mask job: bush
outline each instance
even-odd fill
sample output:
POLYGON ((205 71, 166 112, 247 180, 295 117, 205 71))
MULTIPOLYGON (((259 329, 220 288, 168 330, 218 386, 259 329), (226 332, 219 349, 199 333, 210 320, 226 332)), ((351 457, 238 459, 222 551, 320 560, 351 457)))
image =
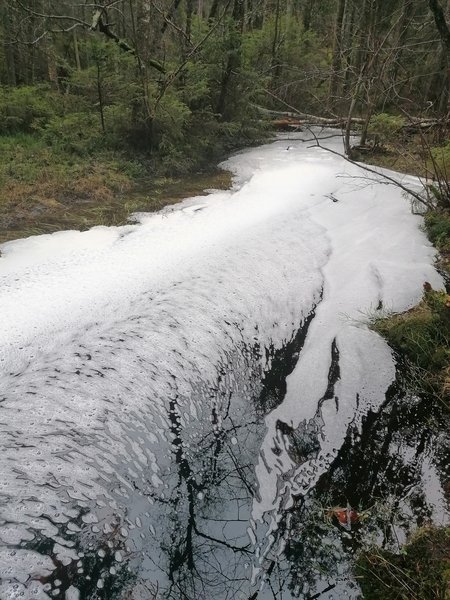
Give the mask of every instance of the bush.
POLYGON ((425 215, 425 225, 428 237, 433 244, 437 248, 442 251, 450 251, 450 213, 446 212, 432 211, 425 215))
POLYGON ((33 131, 37 124, 43 124, 52 118, 62 113, 62 107, 59 95, 51 91, 47 86, 23 86, 25 87, 12 88, 0 87, 0 135, 9 135, 21 132, 27 133, 33 131))
POLYGON ((381 113, 371 117, 368 129, 368 133, 375 139, 375 145, 384 145, 393 140, 399 133, 405 124, 405 120, 401 117, 392 115, 385 113, 381 113))
POLYGON ((83 156, 105 145, 105 140, 97 114, 85 113, 73 113, 63 117, 53 117, 42 129, 42 135, 45 142, 59 151, 66 153, 74 153, 83 156))
POLYGON ((431 154, 433 161, 433 165, 432 166, 437 175, 441 176, 446 179, 450 179, 450 142, 443 146, 437 147, 431 149, 431 154))

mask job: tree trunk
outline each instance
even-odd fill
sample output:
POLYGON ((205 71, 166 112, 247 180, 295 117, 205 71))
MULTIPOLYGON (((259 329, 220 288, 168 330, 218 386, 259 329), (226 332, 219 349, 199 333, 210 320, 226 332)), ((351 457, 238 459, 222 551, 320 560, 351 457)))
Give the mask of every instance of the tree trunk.
POLYGON ((444 11, 438 0, 428 0, 429 7, 433 15, 436 27, 441 38, 442 43, 450 53, 450 30, 447 24, 445 16, 444 11))
POLYGON ((233 12, 232 16, 233 20, 233 29, 231 33, 232 47, 229 53, 228 59, 225 71, 222 78, 218 103, 217 108, 217 112, 225 119, 230 118, 230 109, 228 100, 233 76, 237 74, 241 64, 241 55, 242 35, 245 17, 245 9, 244 0, 234 0, 233 12))
POLYGON ((333 54, 332 67, 329 95, 329 108, 334 109, 337 104, 337 99, 339 87, 341 64, 342 66, 342 46, 343 28, 346 0, 339 0, 335 30, 333 54))
POLYGON ((272 77, 274 83, 280 78, 281 72, 281 65, 278 54, 279 52, 280 30, 280 0, 276 0, 275 20, 274 25, 274 34, 272 44, 271 60, 272 66, 272 77))
POLYGON ((194 0, 186 0, 186 29, 185 31, 187 40, 189 40, 190 42, 192 30, 192 24, 193 8, 194 8, 193 4, 194 0))
POLYGON ((8 84, 13 86, 17 85, 16 60, 12 36, 12 32, 14 31, 13 25, 13 21, 11 13, 7 3, 5 3, 3 16, 4 30, 4 47, 6 62, 7 80, 8 84))
POLYGON ((435 24, 439 34, 445 53, 442 62, 443 66, 442 89, 440 96, 438 109, 440 114, 444 116, 448 115, 448 104, 450 92, 449 88, 450 84, 449 68, 450 62, 450 30, 446 21, 444 10, 437 0, 429 0, 428 3, 434 18, 435 24))
POLYGON ((105 126, 104 111, 103 91, 102 86, 101 68, 100 61, 101 60, 97 59, 97 87, 99 107, 99 111, 101 123, 102 130, 104 134, 106 130, 105 126))
POLYGON ((309 31, 311 27, 311 26, 313 3, 314 0, 306 0, 303 12, 303 27, 304 31, 309 31))
POLYGON ((79 50, 78 39, 76 29, 74 29, 73 32, 73 42, 75 58, 76 66, 77 70, 80 71, 81 69, 81 64, 79 50))

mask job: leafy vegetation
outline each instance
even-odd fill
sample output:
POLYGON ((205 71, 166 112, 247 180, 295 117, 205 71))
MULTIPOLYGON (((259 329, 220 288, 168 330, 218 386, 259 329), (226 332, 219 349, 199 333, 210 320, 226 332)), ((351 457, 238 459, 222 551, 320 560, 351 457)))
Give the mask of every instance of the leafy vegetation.
POLYGON ((399 116, 385 113, 380 113, 371 117, 369 124, 368 132, 374 139, 375 146, 384 146, 390 142, 391 144, 393 140, 395 140, 405 125, 405 119, 399 116))
POLYGON ((62 229, 86 229, 95 225, 119 225, 125 223, 132 212, 148 210, 157 210, 188 195, 198 195, 208 188, 227 188, 231 183, 230 174, 219 170, 209 169, 202 173, 185 176, 181 187, 178 176, 166 177, 153 168, 149 160, 140 160, 114 150, 104 150, 95 154, 79 153, 64 149, 59 143, 57 148, 49 146, 43 138, 30 133, 18 133, 10 136, 0 136, 0 151, 2 158, 0 165, 0 243, 13 239, 34 234, 50 233, 62 229))
POLYGON ((450 253, 450 213, 441 211, 440 212, 432 211, 425 215, 425 225, 428 236, 430 240, 433 244, 442 254, 446 254, 450 253))

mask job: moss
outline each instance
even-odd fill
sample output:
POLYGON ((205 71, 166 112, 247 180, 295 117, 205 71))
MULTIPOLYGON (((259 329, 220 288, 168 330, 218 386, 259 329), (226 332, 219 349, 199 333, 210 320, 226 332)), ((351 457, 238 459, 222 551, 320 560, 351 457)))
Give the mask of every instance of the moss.
POLYGON ((429 290, 424 293, 423 301, 416 307, 405 313, 376 320, 373 324, 373 328, 386 338, 392 347, 408 359, 409 369, 410 386, 418 393, 435 393, 447 404, 449 400, 448 388, 450 387, 449 376, 450 354, 450 313, 449 298, 445 292, 429 290))
POLYGON ((439 263, 441 268, 449 273, 450 273, 450 211, 444 211, 430 211, 425 217, 425 230, 430 240, 440 253, 440 258, 439 263))
POLYGON ((357 562, 356 572, 363 592, 364 600, 447 600, 450 596, 450 528, 427 527, 418 530, 409 542, 405 545, 400 554, 395 554, 386 550, 375 549, 362 553, 357 562))

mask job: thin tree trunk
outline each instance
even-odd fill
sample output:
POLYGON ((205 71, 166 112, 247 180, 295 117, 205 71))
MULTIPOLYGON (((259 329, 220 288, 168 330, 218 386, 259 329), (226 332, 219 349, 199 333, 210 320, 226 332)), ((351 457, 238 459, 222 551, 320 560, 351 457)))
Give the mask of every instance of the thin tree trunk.
POLYGON ((233 30, 231 34, 234 46, 230 51, 225 71, 222 78, 218 103, 217 108, 217 112, 225 119, 230 116, 229 114, 228 98, 230 85, 232 78, 238 71, 241 63, 241 50, 243 26, 244 26, 245 12, 244 0, 234 0, 233 15, 233 30))
POLYGON ((330 109, 334 109, 336 106, 339 87, 341 64, 342 66, 342 46, 343 28, 346 0, 339 0, 336 22, 335 28, 334 45, 333 52, 332 69, 329 94, 329 105, 330 109))
POLYGON ((444 11, 438 0, 428 0, 429 7, 433 15, 436 27, 440 36, 443 47, 445 51, 445 56, 442 61, 443 65, 442 92, 441 91, 438 109, 441 115, 446 116, 448 113, 448 104, 450 92, 449 88, 450 84, 449 68, 450 64, 450 30, 446 20, 444 11))
POLYGON ((13 22, 11 13, 8 4, 5 2, 3 19, 5 34, 4 47, 7 71, 7 78, 8 84, 13 86, 17 85, 16 62, 14 47, 12 40, 13 22))
POLYGON ((303 27, 304 31, 309 31, 311 27, 312 16, 313 2, 315 0, 306 0, 306 2, 303 13, 303 27))
POLYGON ((187 40, 191 40, 192 26, 193 7, 194 0, 186 0, 186 29, 185 31, 187 40))
POLYGON ((274 25, 274 34, 272 43, 271 62, 272 62, 273 76, 272 78, 275 83, 280 77, 281 73, 281 66, 278 54, 279 52, 280 28, 280 0, 276 0, 275 20, 274 25))
POLYGON ((97 87, 99 106, 99 110, 102 130, 105 134, 106 128, 105 129, 104 109, 104 104, 103 97, 102 84, 101 71, 100 60, 97 60, 97 87))
POLYGON ((73 31, 73 42, 75 58, 76 66, 76 67, 79 72, 81 69, 81 64, 79 50, 78 40, 76 28, 73 31))

